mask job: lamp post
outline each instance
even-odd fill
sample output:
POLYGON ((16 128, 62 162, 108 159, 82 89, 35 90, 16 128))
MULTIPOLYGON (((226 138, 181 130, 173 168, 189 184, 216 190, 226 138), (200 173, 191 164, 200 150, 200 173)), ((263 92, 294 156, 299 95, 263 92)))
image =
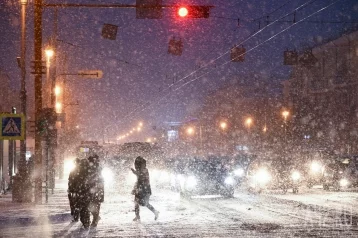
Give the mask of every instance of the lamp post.
POLYGON ((284 110, 283 112, 282 110, 282 115, 284 119, 284 136, 286 142, 287 140, 287 119, 289 115, 290 114, 288 110, 284 110))
POLYGON ((21 60, 21 110, 24 115, 25 119, 25 121, 24 140, 20 141, 20 154, 19 169, 19 173, 23 173, 25 169, 26 153, 26 111, 27 107, 26 102, 27 104, 26 87, 26 63, 25 65, 26 59, 25 61, 26 55, 26 8, 28 1, 26 0, 20 0, 21 6, 21 60))

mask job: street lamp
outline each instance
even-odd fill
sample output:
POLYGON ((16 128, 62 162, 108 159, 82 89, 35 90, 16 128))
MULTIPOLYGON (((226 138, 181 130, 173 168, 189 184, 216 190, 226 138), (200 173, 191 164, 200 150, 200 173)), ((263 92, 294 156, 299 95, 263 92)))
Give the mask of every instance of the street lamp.
POLYGON ((223 122, 220 122, 220 127, 222 130, 226 130, 227 128, 227 124, 224 120, 223 122))
POLYGON ((253 122, 253 119, 250 117, 249 117, 245 120, 245 124, 248 129, 250 129, 251 126, 253 122))
POLYGON ((186 131, 188 135, 193 135, 194 133, 194 128, 192 127, 188 127, 186 131))
POLYGON ((282 113, 283 118, 284 116, 284 121, 286 122, 289 115, 290 114, 288 110, 284 110, 282 113))

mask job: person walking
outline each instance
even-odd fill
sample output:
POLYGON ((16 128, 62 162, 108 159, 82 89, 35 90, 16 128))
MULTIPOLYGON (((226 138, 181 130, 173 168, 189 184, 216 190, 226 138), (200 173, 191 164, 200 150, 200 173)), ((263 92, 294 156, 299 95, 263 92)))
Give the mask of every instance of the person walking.
POLYGON ((99 217, 101 203, 104 202, 104 182, 103 177, 101 173, 101 169, 99 161, 99 157, 97 155, 93 155, 88 158, 89 164, 89 175, 88 173, 89 179, 90 193, 90 206, 89 210, 93 216, 93 221, 92 219, 91 227, 97 227, 98 222, 100 219, 100 215, 99 217))
POLYGON ((159 215, 159 211, 158 211, 150 204, 149 203, 149 199, 152 193, 151 194, 151 189, 148 169, 146 167, 146 160, 139 156, 135 159, 134 167, 135 165, 135 169, 131 168, 132 172, 137 176, 137 181, 132 192, 133 195, 135 195, 135 200, 134 198, 135 206, 135 217, 132 221, 140 221, 140 210, 139 206, 145 206, 154 213, 155 217, 155 220, 157 220, 159 215))
POLYGON ((91 188, 89 178, 89 163, 87 159, 82 159, 80 163, 79 171, 78 176, 78 181, 79 181, 77 189, 76 203, 75 208, 79 210, 80 220, 83 225, 84 229, 88 229, 90 225, 90 214, 89 207, 91 199, 91 195, 90 188, 91 188))
POLYGON ((70 172, 68 180, 68 196, 71 212, 71 216, 73 217, 72 222, 77 222, 79 219, 79 210, 80 209, 76 208, 76 204, 79 190, 78 187, 80 182, 79 179, 80 163, 80 159, 76 158, 74 162, 75 168, 70 172))

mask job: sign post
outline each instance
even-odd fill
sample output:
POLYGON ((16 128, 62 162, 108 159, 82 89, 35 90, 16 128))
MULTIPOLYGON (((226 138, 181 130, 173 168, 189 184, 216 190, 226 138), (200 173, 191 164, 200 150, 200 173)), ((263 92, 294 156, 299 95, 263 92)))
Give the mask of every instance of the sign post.
POLYGON ((24 140, 25 138, 25 120, 24 115, 20 114, 9 114, 5 113, 7 114, 0 114, 0 130, 1 128, 0 135, 0 140, 24 140))

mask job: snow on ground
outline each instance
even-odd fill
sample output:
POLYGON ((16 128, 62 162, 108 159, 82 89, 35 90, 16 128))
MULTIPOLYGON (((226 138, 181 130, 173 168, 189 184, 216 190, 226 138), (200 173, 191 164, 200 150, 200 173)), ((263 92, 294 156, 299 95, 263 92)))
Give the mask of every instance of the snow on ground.
POLYGON ((134 222, 133 198, 130 194, 131 187, 119 188, 113 188, 106 192, 105 202, 101 209, 101 220, 96 230, 85 231, 81 229, 80 223, 70 224, 70 218, 65 181, 58 184, 54 195, 50 195, 49 203, 41 205, 28 205, 12 203, 10 195, 0 198, 0 237, 309 237, 358 237, 358 228, 354 220, 358 214, 354 208, 350 213, 345 214, 336 204, 346 203, 353 207, 357 207, 357 200, 358 194, 345 192, 326 192, 316 189, 295 195, 290 193, 283 195, 273 192, 269 192, 259 195, 248 194, 244 191, 238 191, 234 198, 226 199, 219 196, 205 196, 195 197, 189 200, 180 198, 179 194, 168 190, 153 188, 152 205, 160 211, 159 221, 154 221, 154 215, 146 208, 141 207, 141 223, 134 222), (312 206, 317 205, 319 209, 312 206))

